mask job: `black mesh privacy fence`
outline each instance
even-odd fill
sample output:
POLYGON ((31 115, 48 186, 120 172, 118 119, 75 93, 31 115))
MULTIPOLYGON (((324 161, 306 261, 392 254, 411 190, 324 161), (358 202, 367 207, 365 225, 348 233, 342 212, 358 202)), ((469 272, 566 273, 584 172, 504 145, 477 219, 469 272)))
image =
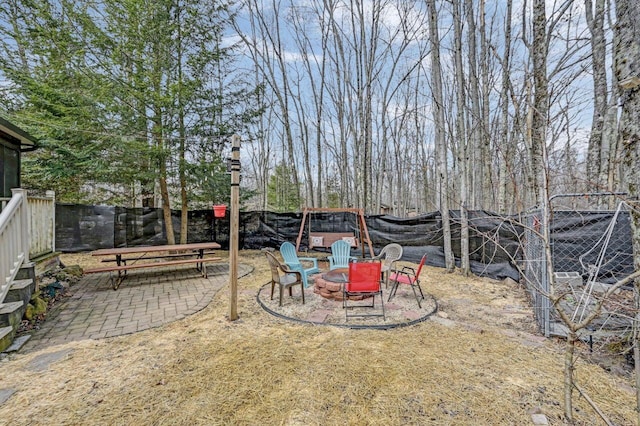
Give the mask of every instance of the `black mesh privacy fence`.
MULTIPOLYGON (((56 209, 56 246, 59 251, 68 252, 88 251, 103 248, 167 244, 162 209, 57 204, 56 209)), ((518 281, 520 277, 518 263, 524 258, 522 241, 525 229, 515 217, 506 217, 484 211, 469 211, 471 269, 474 274, 498 279, 511 278, 518 281)), ((401 218, 385 215, 367 215, 365 219, 375 254, 379 252, 385 245, 394 242, 403 246, 403 260, 418 262, 424 253, 428 254, 427 264, 444 267, 442 224, 438 211, 410 218, 401 218)), ((580 255, 593 247, 593 240, 584 236, 599 235, 602 228, 608 226, 611 216, 605 213, 589 215, 577 212, 575 217, 569 212, 558 218, 551 230, 554 243, 554 256, 569 270, 576 270, 580 255)), ((303 213, 277 213, 262 211, 240 213, 240 249, 278 248, 285 241, 296 243, 303 213)), ((222 218, 214 218, 212 210, 189 211, 187 234, 187 242, 217 241, 226 250, 229 243, 229 212, 222 218)), ((359 230, 356 216, 350 212, 328 213, 310 213, 304 230, 299 251, 308 251, 308 232, 351 232, 358 236, 359 230)), ((619 221, 615 249, 620 255, 614 259, 616 272, 631 267, 631 236, 628 217, 619 221)), ((452 210, 452 246, 458 265, 460 256, 460 213, 452 210)), ((178 211, 173 211, 172 220, 177 242, 180 237, 180 216, 178 211)))

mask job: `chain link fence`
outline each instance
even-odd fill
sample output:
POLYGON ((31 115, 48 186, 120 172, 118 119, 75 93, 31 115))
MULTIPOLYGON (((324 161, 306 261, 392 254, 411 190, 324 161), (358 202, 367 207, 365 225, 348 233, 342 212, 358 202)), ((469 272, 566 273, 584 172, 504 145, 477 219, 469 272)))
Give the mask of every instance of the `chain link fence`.
POLYGON ((604 292, 612 285, 633 273, 633 255, 630 216, 623 201, 616 197, 624 194, 565 194, 552 197, 550 205, 550 219, 549 228, 552 270, 548 266, 545 254, 545 243, 541 233, 545 225, 543 211, 533 209, 522 216, 522 223, 525 227, 523 234, 523 259, 521 266, 523 278, 529 292, 539 328, 546 335, 566 336, 566 328, 550 298, 550 294, 563 295, 557 309, 561 309, 576 323, 588 317, 598 303, 602 302, 602 311, 582 333, 582 338, 591 343, 605 344, 625 337, 631 330, 633 315, 633 294, 631 284, 604 299, 604 292), (549 274, 553 274, 554 288, 549 274))
POLYGON ((531 298, 531 302, 539 329, 546 337, 552 334, 550 318, 551 304, 548 296, 550 288, 549 278, 547 270, 547 262, 545 254, 544 240, 540 234, 543 214, 541 210, 532 210, 523 215, 522 222, 524 226, 523 239, 523 257, 521 268, 523 275, 523 281, 529 292, 531 298))

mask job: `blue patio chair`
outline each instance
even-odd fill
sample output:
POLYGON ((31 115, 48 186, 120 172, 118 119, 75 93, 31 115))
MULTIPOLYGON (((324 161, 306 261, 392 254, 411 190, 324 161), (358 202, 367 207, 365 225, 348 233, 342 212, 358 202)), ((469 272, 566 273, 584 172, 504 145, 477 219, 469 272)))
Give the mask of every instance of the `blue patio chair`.
POLYGON ((349 261, 357 258, 350 256, 351 250, 351 245, 347 242, 343 240, 339 240, 334 242, 331 246, 331 251, 332 255, 328 256, 329 264, 330 262, 329 269, 332 270, 340 268, 349 268, 349 261))
POLYGON ((291 270, 298 271, 301 273, 304 287, 309 287, 307 278, 310 275, 320 272, 316 258, 308 257, 298 257, 295 247, 291 242, 284 242, 280 248, 280 252, 283 258, 284 262, 291 270), (310 267, 305 267, 301 262, 311 263, 310 267))

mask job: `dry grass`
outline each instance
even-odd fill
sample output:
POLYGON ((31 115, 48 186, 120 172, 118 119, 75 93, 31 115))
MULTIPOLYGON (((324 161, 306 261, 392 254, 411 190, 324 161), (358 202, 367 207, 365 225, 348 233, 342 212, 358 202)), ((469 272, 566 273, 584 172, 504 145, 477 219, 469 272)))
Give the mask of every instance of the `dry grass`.
MULTIPOLYGON (((255 265, 255 272, 239 281, 239 321, 228 322, 228 294, 222 290, 207 308, 192 316, 159 328, 111 339, 76 342, 31 353, 17 355, 0 363, 0 389, 13 389, 17 392, 0 408, 0 424, 185 425, 404 425, 408 424, 461 425, 530 425, 532 412, 545 413, 552 424, 562 424, 562 343, 536 337, 523 291, 515 284, 449 274, 433 267, 423 270, 426 291, 437 298, 440 312, 431 320, 409 327, 383 331, 349 329, 296 324, 269 315, 256 304, 256 292, 268 279, 267 265, 259 251, 242 252, 239 261, 255 265), (42 373, 29 366, 36 356, 68 349, 69 354, 42 373)), ((635 424, 634 395, 630 377, 616 376, 583 360, 576 365, 579 384, 616 424, 635 424)), ((577 424, 600 424, 591 408, 576 394, 575 401, 577 424)), ((66 264, 81 263, 81 259, 65 258, 66 264)))

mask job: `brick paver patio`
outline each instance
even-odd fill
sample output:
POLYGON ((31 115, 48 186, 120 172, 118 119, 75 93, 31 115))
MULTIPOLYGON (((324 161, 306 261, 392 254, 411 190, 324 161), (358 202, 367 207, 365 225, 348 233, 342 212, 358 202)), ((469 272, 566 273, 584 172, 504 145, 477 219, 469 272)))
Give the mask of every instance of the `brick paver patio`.
MULTIPOLYGON (((118 290, 114 291, 111 286, 108 273, 84 276, 80 281, 71 287, 72 296, 63 300, 49 312, 46 320, 24 345, 20 352, 36 350, 47 346, 85 339, 98 339, 128 334, 159 326, 181 319, 202 309, 208 305, 216 293, 229 282, 228 264, 215 264, 207 266, 208 278, 204 278, 193 266, 177 266, 170 268, 149 269, 144 271, 130 271, 118 290)), ((243 276, 251 272, 250 266, 239 264, 238 269, 238 277, 243 276)))

